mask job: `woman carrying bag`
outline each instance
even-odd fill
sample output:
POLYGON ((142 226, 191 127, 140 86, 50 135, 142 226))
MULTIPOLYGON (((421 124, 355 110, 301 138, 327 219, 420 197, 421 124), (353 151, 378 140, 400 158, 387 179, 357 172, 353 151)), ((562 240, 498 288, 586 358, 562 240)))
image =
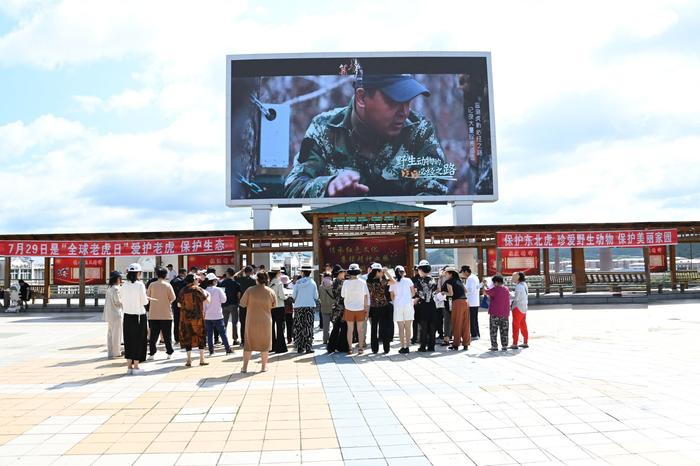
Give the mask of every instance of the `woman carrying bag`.
POLYGON ((451 303, 452 321, 453 340, 452 345, 447 349, 454 350, 459 350, 459 346, 463 344, 463 349, 467 350, 471 341, 470 322, 466 291, 466 287, 460 278, 457 270, 452 267, 447 267, 446 272, 452 277, 445 282, 447 290, 446 294, 450 299, 451 303))

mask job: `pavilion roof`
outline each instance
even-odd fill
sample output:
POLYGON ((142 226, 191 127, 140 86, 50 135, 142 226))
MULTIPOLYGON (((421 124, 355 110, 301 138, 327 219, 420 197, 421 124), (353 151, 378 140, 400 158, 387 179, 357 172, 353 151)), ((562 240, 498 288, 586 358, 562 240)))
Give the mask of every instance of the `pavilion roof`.
POLYGON ((344 217, 375 215, 385 217, 385 216, 400 217, 412 217, 421 214, 428 215, 436 211, 434 209, 392 202, 369 199, 361 199, 357 200, 309 210, 302 212, 302 214, 310 223, 313 215, 334 216, 344 217))

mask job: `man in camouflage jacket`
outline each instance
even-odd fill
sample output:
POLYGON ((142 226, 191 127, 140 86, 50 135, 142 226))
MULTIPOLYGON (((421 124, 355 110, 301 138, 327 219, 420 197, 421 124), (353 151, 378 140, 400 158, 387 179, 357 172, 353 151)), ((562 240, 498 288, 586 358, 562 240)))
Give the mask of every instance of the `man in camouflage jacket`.
POLYGON ((314 117, 303 139, 299 153, 295 156, 293 166, 285 181, 285 197, 293 198, 446 195, 447 181, 454 176, 456 169, 454 164, 447 163, 432 123, 409 107, 410 101, 420 95, 430 96, 429 91, 409 75, 367 75, 356 86, 355 95, 348 106, 322 113, 314 117))

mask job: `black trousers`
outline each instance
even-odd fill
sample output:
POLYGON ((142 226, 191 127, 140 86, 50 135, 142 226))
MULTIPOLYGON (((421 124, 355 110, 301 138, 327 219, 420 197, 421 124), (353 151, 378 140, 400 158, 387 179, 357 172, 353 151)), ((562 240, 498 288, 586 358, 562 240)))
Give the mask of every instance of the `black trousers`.
POLYGON ((150 333, 149 344, 149 355, 153 356, 157 351, 156 345, 160 333, 162 332, 167 354, 173 354, 174 351, 172 345, 172 320, 149 320, 150 333))
POLYGON ((173 326, 174 341, 177 343, 179 342, 179 329, 180 311, 176 301, 172 303, 173 322, 172 320, 173 326))
POLYGON ((347 323, 342 318, 338 318, 332 322, 332 328, 327 346, 327 351, 331 353, 336 351, 341 352, 348 352, 349 349, 347 339, 347 323))
POLYGON ((147 349, 147 317, 145 314, 139 315, 125 313, 123 319, 124 353, 125 360, 135 360, 141 362, 145 361, 147 349))
POLYGON ((438 318, 438 314, 434 302, 427 303, 421 303, 416 306, 416 313, 419 319, 419 329, 420 347, 434 350, 435 344, 435 335, 437 330, 438 318))
POLYGON ((284 319, 285 319, 286 328, 287 334, 287 343, 291 343, 294 337, 294 314, 292 313, 285 313, 284 319))
POLYGON ((389 352, 390 348, 390 344, 393 339, 394 326, 393 317, 393 305, 387 305, 379 307, 370 307, 369 312, 370 323, 371 349, 373 353, 377 353, 379 349, 379 342, 382 342, 384 353, 389 352))
POLYGON ((285 329, 285 316, 284 307, 272 308, 272 345, 271 352, 282 353, 288 351, 286 345, 284 333, 285 329))
POLYGON ((414 344, 418 341, 419 337, 419 321, 418 319, 414 319, 412 323, 412 334, 411 343, 414 344))
POLYGON ((245 337, 245 325, 246 319, 247 309, 243 307, 239 307, 239 311, 240 333, 240 341, 241 347, 243 346, 245 337))
POLYGON ((238 305, 236 304, 225 305, 227 306, 223 306, 224 326, 225 334, 227 331, 229 320, 231 320, 232 324, 232 341, 238 340, 238 305))
POLYGON ((478 322, 478 312, 479 306, 469 307, 470 321, 470 327, 471 337, 480 337, 478 322))
POLYGON ((444 324, 442 308, 438 309, 436 308, 437 315, 436 320, 437 331, 439 340, 443 340, 444 336, 444 324))

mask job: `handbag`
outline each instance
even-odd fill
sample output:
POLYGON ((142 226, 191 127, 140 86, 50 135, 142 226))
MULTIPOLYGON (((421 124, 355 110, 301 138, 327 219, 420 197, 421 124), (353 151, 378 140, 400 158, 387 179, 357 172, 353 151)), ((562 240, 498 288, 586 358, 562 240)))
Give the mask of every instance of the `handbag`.
POLYGON ((488 309, 489 305, 488 298, 486 295, 483 295, 481 300, 480 305, 481 308, 488 309))

